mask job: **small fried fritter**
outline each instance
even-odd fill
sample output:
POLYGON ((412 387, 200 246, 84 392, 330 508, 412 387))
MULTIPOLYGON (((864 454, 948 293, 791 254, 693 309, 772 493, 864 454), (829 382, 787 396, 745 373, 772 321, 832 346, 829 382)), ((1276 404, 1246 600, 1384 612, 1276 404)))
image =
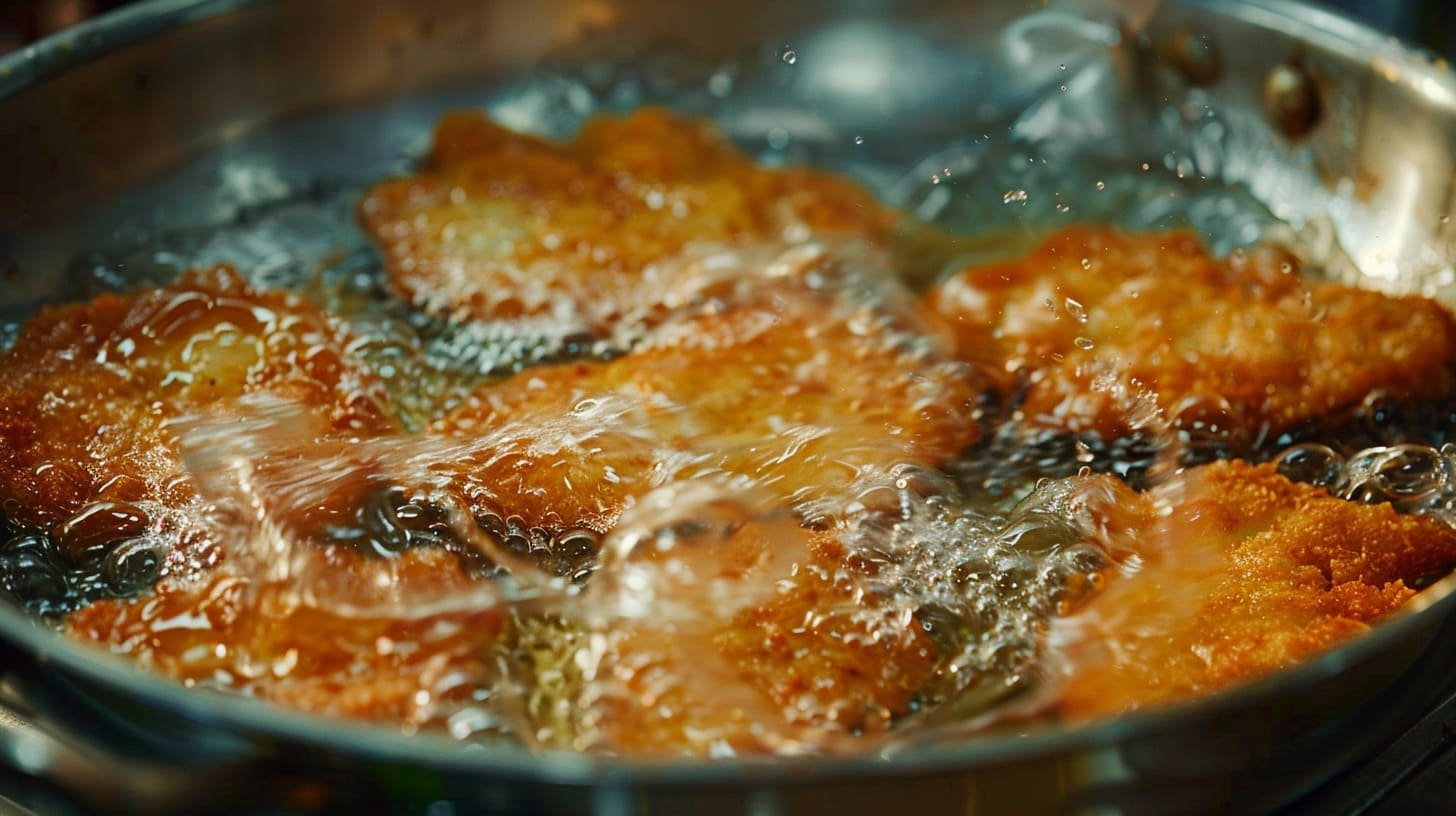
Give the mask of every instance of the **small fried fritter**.
POLYGON ((813 521, 847 505, 852 485, 893 482, 892 470, 902 466, 937 467, 980 438, 975 377, 964 366, 941 358, 928 344, 896 331, 868 306, 845 315, 813 295, 788 295, 720 312, 708 310, 682 316, 654 330, 629 354, 608 362, 583 362, 529 369, 504 382, 482 388, 432 430, 457 437, 508 436, 484 460, 461 464, 467 493, 482 511, 520 514, 530 523, 579 525, 606 532, 630 497, 683 476, 719 470, 745 477, 794 505, 813 521))
POLYGON ((545 318, 600 335, 610 333, 627 314, 651 314, 671 293, 682 294, 669 274, 653 267, 692 246, 786 239, 797 244, 813 234, 850 235, 873 242, 885 241, 894 217, 863 189, 834 175, 807 169, 766 169, 750 161, 704 121, 682 118, 664 109, 644 108, 624 117, 598 117, 588 122, 572 143, 556 144, 506 130, 478 113, 454 112, 440 121, 428 159, 419 174, 378 184, 359 204, 363 223, 383 249, 390 277, 401 292, 430 311, 474 319, 545 318))
POLYGON ((1062 623, 1072 672, 1060 708, 1069 718, 1085 718, 1189 699, 1292 665, 1360 634, 1415 595, 1412 584, 1456 566, 1456 530, 1428 516, 1398 515, 1389 505, 1364 505, 1332 497, 1321 489, 1288 481, 1271 466, 1222 461, 1195 470, 1140 497, 1154 511, 1127 543, 1143 560, 1137 573, 1116 579, 1078 616, 1062 623))
POLYGON ((1202 427, 1236 435, 1245 443, 1276 435, 1304 422, 1355 408, 1371 392, 1382 389, 1396 401, 1429 399, 1451 393, 1456 384, 1456 321, 1439 303, 1416 297, 1393 297, 1333 283, 1312 282, 1302 277, 1296 258, 1264 248, 1224 261, 1210 256, 1191 233, 1135 234, 1099 227, 1076 227, 1054 234, 1032 253, 1016 260, 965 269, 936 288, 929 296, 930 307, 955 325, 962 357, 1004 373, 1007 394, 1025 389, 1018 410, 1025 423, 1111 440, 1143 429, 1154 407, 1177 427, 1202 427))

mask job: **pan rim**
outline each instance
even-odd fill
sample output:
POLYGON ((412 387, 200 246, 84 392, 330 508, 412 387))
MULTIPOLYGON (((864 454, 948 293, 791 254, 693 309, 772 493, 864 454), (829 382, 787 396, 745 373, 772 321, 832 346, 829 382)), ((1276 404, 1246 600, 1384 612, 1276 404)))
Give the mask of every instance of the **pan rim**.
MULTIPOLYGON (((1077 749, 1096 749, 1185 727, 1325 680, 1377 656, 1385 642, 1426 627, 1452 614, 1455 574, 1427 590, 1420 605, 1341 646, 1273 674, 1184 703, 1070 726, 1053 725, 1028 734, 987 736, 886 757, 873 753, 858 755, 649 761, 556 751, 538 752, 512 745, 465 746, 446 737, 426 734, 408 735, 384 726, 372 726, 283 709, 258 700, 184 688, 179 683, 142 670, 120 657, 68 639, 11 608, 0 605, 0 637, 86 681, 199 723, 325 748, 372 761, 477 773, 561 785, 663 784, 689 786, 735 784, 805 784, 841 779, 921 774, 1039 757, 1077 749)), ((184 26, 279 0, 145 0, 64 31, 0 59, 0 107, 4 101, 88 60, 184 26)), ((1302 38, 1335 51, 1378 55, 1435 80, 1436 85, 1411 84, 1429 101, 1456 110, 1456 74, 1433 66, 1423 53, 1337 13, 1287 0, 1178 0, 1181 5, 1211 9, 1262 28, 1297 26, 1302 38)))

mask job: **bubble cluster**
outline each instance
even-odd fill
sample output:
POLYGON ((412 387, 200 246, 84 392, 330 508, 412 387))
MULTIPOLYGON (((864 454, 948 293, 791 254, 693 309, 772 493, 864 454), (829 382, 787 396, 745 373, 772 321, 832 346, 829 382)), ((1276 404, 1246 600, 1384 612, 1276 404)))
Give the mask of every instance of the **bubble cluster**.
POLYGON ((1280 473, 1293 481, 1316 485, 1341 498, 1369 504, 1388 503, 1400 512, 1429 514, 1456 526, 1456 444, 1446 443, 1438 447, 1409 443, 1365 448, 1345 457, 1325 444, 1305 443, 1288 449, 1274 460, 1280 473))
POLYGON ((1036 687, 1042 680, 1045 629, 1052 618, 1081 604, 1101 585, 1103 571, 1114 563, 1101 539, 1099 518, 1116 498, 1106 482, 1085 472, 1074 477, 1040 480, 1019 500, 1001 512, 979 512, 945 496, 907 500, 904 517, 884 531, 869 525, 852 538, 856 552, 878 554, 875 583, 914 608, 916 618, 944 655, 935 680, 924 691, 914 721, 948 721, 981 715, 1005 699, 1036 687))
POLYGON ((1170 440, 1148 435, 1133 435, 1107 440, 1097 436, 1079 437, 1052 429, 1026 428, 1011 421, 1000 425, 988 439, 958 459, 950 469, 968 494, 993 503, 1016 499, 1025 495, 1036 482, 1044 478, 1067 478, 1086 468, 1092 472, 1114 474, 1136 487, 1143 486, 1147 476, 1171 445, 1170 440))
POLYGON ((95 502, 80 509, 75 515, 51 530, 18 522, 7 516, 3 518, 3 541, 0 545, 0 589, 11 602, 42 618, 52 618, 104 597, 131 597, 148 590, 163 572, 166 556, 175 544, 164 523, 154 523, 147 508, 122 502, 95 502))
POLYGON ((585 581, 594 571, 601 542, 600 536, 594 531, 583 528, 557 532, 538 525, 528 525, 520 516, 485 511, 474 514, 474 521, 483 532, 489 535, 501 546, 513 552, 532 558, 539 568, 553 575, 577 582, 585 581))
POLYGON ((355 509, 351 524, 330 524, 327 531, 329 540, 354 544, 382 557, 394 557, 407 548, 421 546, 444 546, 453 538, 447 511, 428 502, 408 496, 402 488, 395 487, 374 492, 363 500, 355 509))

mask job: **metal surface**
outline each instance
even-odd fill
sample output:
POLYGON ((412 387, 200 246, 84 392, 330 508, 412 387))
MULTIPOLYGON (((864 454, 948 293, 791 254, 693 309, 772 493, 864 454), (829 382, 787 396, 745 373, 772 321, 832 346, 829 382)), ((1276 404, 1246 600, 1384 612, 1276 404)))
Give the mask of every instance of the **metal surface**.
MULTIPOLYGON (((485 99, 482 88, 549 58, 570 59, 619 45, 687 53, 706 65, 794 45, 838 58, 806 63, 796 82, 747 86, 713 111, 733 135, 750 141, 775 128, 808 145, 855 133, 902 144, 907 174, 934 149, 993 125, 1066 151, 1110 145, 1157 162, 1166 155, 1116 120, 1078 115, 1095 101, 1111 112, 1133 104, 1195 129, 1217 110, 1223 135, 1189 158, 1197 172, 1246 187, 1312 241, 1338 245, 1344 273, 1372 286, 1450 296, 1456 287, 1449 265, 1456 125, 1456 79, 1430 59, 1334 15, 1279 1, 1133 4, 1152 16, 1128 22, 1104 11, 1079 28, 1057 4, 866 1, 739 4, 710 9, 666 0, 547 0, 543 2, 159 0, 77 28, 0 62, 0 271, 9 276, 0 304, 21 313, 38 301, 78 294, 70 269, 77 250, 124 234, 218 223, 247 207, 327 179, 365 179, 389 170, 418 148, 441 109, 485 99), (1319 116, 1290 137, 1271 128, 1263 114, 1269 73, 1296 64, 1318 95, 1319 116), (1198 56, 1189 31, 1219 56, 1217 72, 1164 60, 1168 53, 1198 56), (1068 63, 1087 81, 1077 94, 1047 95, 1068 63), (1002 33, 1013 19, 1025 42, 1044 46, 1028 62, 1002 33)), ((696 813, 883 812, 912 803, 924 812, 1179 812, 1264 810, 1285 804, 1353 760, 1323 743, 1344 719, 1412 671, 1449 675, 1452 652, 1423 649, 1453 607, 1450 578, 1429 590, 1418 610, 1349 645, 1276 676, 1187 705, 1082 727, 960 741, 884 757, 656 764, 458 744, 281 712, 247 700, 190 692, 64 639, 0 607, 0 638, 42 661, 37 673, 13 677, 18 718, 0 718, 0 754, 25 777, 48 780, 81 808, 195 811, 199 781, 213 794, 209 806, 344 811, 364 806, 420 810, 436 800, 493 812, 673 813, 691 804, 696 813), (107 783, 86 776, 97 765, 113 770, 107 783)))

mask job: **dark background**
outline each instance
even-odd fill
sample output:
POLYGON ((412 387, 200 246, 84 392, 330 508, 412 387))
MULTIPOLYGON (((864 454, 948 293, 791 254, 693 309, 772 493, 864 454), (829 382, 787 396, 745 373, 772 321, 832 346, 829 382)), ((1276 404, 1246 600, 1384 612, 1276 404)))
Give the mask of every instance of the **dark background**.
MULTIPOLYGON (((1456 3, 1451 0, 1325 0, 1324 5, 1343 10, 1376 26, 1448 57, 1456 57, 1456 3)), ((0 54, 92 15, 126 4, 130 0, 0 0, 0 54)))
POLYGON ((15 49, 28 42, 77 22, 87 17, 124 4, 128 0, 0 0, 0 53, 15 49))

